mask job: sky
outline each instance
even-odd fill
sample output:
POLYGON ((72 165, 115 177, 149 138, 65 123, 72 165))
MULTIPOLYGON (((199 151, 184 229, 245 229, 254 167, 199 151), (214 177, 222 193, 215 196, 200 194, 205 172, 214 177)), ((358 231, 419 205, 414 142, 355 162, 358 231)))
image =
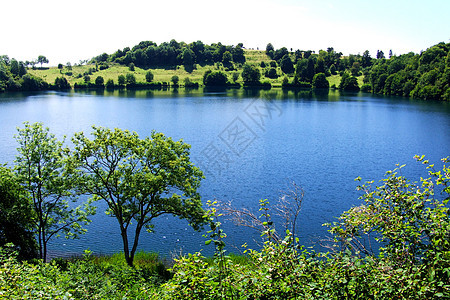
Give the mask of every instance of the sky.
POLYGON ((111 54, 117 50, 133 46, 145 40, 161 43, 174 39, 188 43, 199 40, 207 44, 220 42, 227 45, 243 43, 244 47, 264 50, 269 42, 277 49, 283 47, 317 51, 331 47, 345 55, 362 53, 367 49, 374 58, 377 50, 381 50, 387 55, 390 49, 395 54, 413 52, 418 53, 440 42, 450 42, 450 1, 446 0, 369 0, 229 0, 225 1, 207 0, 168 0, 164 1, 142 0, 38 0, 2 0, 0 7, 0 54, 21 60, 34 60, 40 55, 45 55, 52 65, 69 62, 73 64, 85 59, 89 59, 104 52, 111 54))

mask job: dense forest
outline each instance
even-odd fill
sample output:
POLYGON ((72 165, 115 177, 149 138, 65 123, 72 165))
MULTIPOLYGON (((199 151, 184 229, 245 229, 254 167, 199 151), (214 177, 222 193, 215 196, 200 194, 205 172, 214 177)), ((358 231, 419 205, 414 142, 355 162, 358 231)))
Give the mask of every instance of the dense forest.
MULTIPOLYGON (((310 50, 295 50, 284 47, 277 49, 269 42, 263 52, 265 56, 258 61, 247 59, 252 50, 245 49, 242 43, 232 46, 219 43, 208 45, 200 41, 188 44, 173 40, 159 45, 150 41, 143 41, 131 48, 127 47, 110 54, 104 53, 78 64, 92 66, 82 74, 78 74, 77 78, 83 81, 75 83, 74 87, 110 88, 139 87, 145 88, 160 87, 169 83, 153 82, 152 70, 159 68, 170 70, 183 69, 189 74, 198 69, 204 70, 203 77, 194 83, 185 77, 184 86, 197 86, 201 84, 208 86, 261 86, 265 88, 278 84, 284 88, 335 88, 417 98, 428 100, 450 100, 450 43, 440 43, 418 54, 410 53, 396 56, 390 51, 388 57, 379 49, 373 58, 367 49, 361 54, 345 56, 331 47, 316 53, 310 50), (90 82, 93 73, 110 68, 112 66, 126 66, 130 74, 117 74, 116 79, 104 80, 102 76, 97 76, 95 83, 90 82), (137 67, 148 71, 144 82, 139 82, 133 73, 137 67), (338 84, 330 84, 329 78, 338 76, 340 80, 338 84), (362 78, 362 84, 358 84, 358 78, 362 78)), ((59 64, 60 75, 52 82, 47 82, 27 71, 35 69, 37 64, 49 63, 45 55, 32 62, 21 62, 4 55, 0 57, 0 91, 30 91, 52 89, 71 89, 70 79, 74 76, 70 62, 65 65, 59 64)), ((179 86, 179 76, 172 76, 171 81, 174 86, 179 86)))

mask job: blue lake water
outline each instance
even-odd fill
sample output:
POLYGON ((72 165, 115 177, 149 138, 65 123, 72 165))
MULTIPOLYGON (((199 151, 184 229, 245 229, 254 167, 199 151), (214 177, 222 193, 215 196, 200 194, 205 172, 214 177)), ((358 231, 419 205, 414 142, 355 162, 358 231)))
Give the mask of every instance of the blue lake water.
MULTIPOLYGON (((206 178, 202 183, 200 191, 203 201, 217 199, 231 202, 237 207, 245 207, 257 211, 259 199, 268 199, 273 203, 279 198, 292 180, 304 189, 305 196, 297 230, 302 243, 309 246, 317 245, 318 240, 326 236, 327 232, 322 224, 334 221, 344 211, 360 203, 354 179, 359 175, 365 180, 380 180, 386 171, 394 168, 396 163, 407 164, 403 174, 415 180, 427 175, 424 168, 413 160, 415 154, 424 154, 439 167, 441 158, 450 155, 450 103, 433 102, 377 96, 362 93, 341 94, 337 91, 316 94, 306 91, 297 92, 240 90, 210 91, 200 89, 188 92, 180 91, 152 91, 60 93, 51 92, 28 94, 0 94, 0 163, 13 164, 17 145, 13 137, 23 122, 42 122, 59 137, 66 135, 68 140, 77 131, 90 132, 92 125, 121 128, 135 131, 142 137, 149 135, 152 130, 159 131, 177 140, 182 139, 191 145, 191 159, 204 171, 206 178)), ((186 221, 164 215, 155 222, 155 233, 142 233, 138 249, 159 252, 167 257, 173 252, 193 252, 203 249, 206 254, 213 253, 212 245, 205 247, 203 234, 190 229, 186 221)), ((123 250, 117 222, 104 214, 104 204, 98 203, 99 209, 88 229, 88 233, 77 240, 54 239, 49 248, 51 255, 64 255, 79 254, 86 248, 98 253, 111 253, 123 250)), ((228 236, 226 240, 229 251, 238 252, 244 242, 255 248, 260 234, 225 221, 223 227, 228 236)))

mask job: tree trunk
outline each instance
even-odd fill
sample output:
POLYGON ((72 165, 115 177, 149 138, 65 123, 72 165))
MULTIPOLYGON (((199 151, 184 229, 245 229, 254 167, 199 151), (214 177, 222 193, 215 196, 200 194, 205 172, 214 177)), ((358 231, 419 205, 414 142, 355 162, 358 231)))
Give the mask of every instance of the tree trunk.
POLYGON ((138 223, 136 226, 135 235, 133 243, 133 247, 132 248, 130 257, 131 261, 131 264, 133 264, 134 256, 137 249, 140 233, 142 229, 143 225, 138 223))
POLYGON ((125 259, 127 263, 130 267, 133 267, 133 258, 130 258, 130 255, 128 241, 126 229, 121 226, 121 234, 123 242, 124 252, 125 259))

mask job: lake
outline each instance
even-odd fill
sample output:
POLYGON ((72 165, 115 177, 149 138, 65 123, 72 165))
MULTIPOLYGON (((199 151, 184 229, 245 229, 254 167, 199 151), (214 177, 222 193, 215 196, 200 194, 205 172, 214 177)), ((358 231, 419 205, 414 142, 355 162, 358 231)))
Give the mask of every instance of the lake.
MULTIPOLYGON (((289 181, 295 181, 305 192, 303 207, 299 216, 298 233, 302 244, 315 247, 327 234, 327 229, 321 224, 334 221, 344 211, 361 203, 354 179, 359 176, 366 180, 381 180, 386 171, 395 168, 396 163, 407 164, 403 174, 414 180, 426 175, 425 169, 412 158, 417 154, 425 154, 437 167, 441 166, 440 158, 450 155, 450 103, 435 102, 378 96, 361 93, 322 92, 269 90, 225 90, 219 91, 198 89, 190 91, 179 90, 159 91, 130 91, 50 92, 26 94, 0 94, 0 163, 13 164, 17 146, 13 136, 24 121, 43 122, 58 138, 66 135, 68 140, 77 131, 91 132, 91 125, 122 128, 137 132, 141 137, 148 136, 152 130, 160 131, 176 140, 182 139, 191 145, 191 159, 206 173, 200 189, 203 201, 216 199, 231 202, 236 207, 252 209, 257 213, 259 199, 269 199, 273 204, 289 186, 289 181)), ((213 253, 213 245, 205 246, 202 234, 191 229, 186 221, 163 215, 155 221, 155 233, 142 233, 139 246, 139 250, 156 251, 167 257, 174 253, 194 252, 203 249, 206 255, 213 253)), ((122 251, 122 244, 117 222, 104 214, 104 203, 98 203, 99 209, 88 229, 88 233, 77 240, 54 239, 48 248, 51 256, 79 254, 86 248, 99 255, 122 251)), ((223 227, 228 236, 226 240, 228 251, 238 252, 246 241, 253 248, 260 242, 259 234, 225 221, 223 227)))

